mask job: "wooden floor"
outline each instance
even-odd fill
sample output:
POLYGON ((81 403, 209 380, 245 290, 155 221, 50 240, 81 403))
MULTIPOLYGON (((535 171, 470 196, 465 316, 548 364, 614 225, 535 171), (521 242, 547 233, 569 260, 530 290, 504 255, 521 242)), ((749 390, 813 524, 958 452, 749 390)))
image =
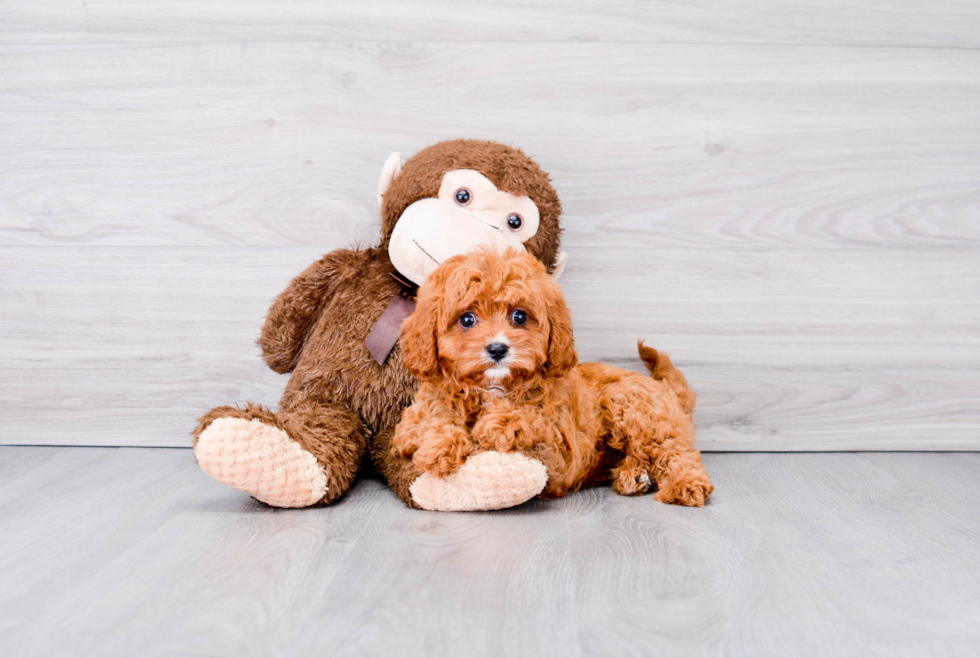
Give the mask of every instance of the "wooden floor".
POLYGON ((603 488, 498 513, 444 514, 407 510, 381 483, 363 478, 337 506, 316 510, 272 510, 206 478, 185 449, 0 447, 0 652, 4 656, 546 655, 683 656, 976 656, 980 636, 980 453, 708 454, 705 459, 717 485, 716 497, 706 509, 669 508, 648 497, 626 500, 603 488))

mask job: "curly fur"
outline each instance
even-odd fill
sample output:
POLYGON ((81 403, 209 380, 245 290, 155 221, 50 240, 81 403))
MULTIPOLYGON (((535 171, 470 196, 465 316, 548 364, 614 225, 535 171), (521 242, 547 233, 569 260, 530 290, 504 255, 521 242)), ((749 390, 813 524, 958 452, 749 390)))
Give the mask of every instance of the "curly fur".
POLYGON ((520 150, 487 141, 453 140, 433 145, 410 158, 383 196, 382 238, 377 246, 361 249, 338 249, 322 257, 297 276, 272 304, 258 341, 267 364, 278 373, 292 373, 277 411, 249 403, 245 407, 222 406, 205 413, 192 433, 195 442, 214 420, 224 417, 255 419, 281 429, 316 458, 329 477, 329 489, 319 504, 328 504, 347 491, 361 465, 366 452, 370 451, 379 470, 402 499, 412 506, 409 485, 423 473, 411 461, 393 457, 390 450, 392 432, 404 408, 411 402, 417 383, 403 365, 398 346, 381 366, 373 359, 364 343, 367 335, 402 286, 392 278, 394 269, 387 255, 387 243, 394 225, 406 207, 416 200, 437 195, 442 175, 451 169, 470 168, 482 172, 503 190, 531 196, 542 212, 539 232, 527 245, 530 252, 551 268, 559 247, 561 207, 546 173, 520 150))
POLYGON ((488 450, 519 451, 544 463, 549 479, 542 496, 558 497, 585 486, 611 480, 614 491, 623 495, 643 494, 655 485, 657 501, 702 506, 714 490, 694 443, 694 393, 666 355, 639 343, 640 355, 652 373, 650 377, 598 363, 578 363, 570 315, 559 288, 538 260, 515 251, 500 255, 491 250, 482 250, 453 258, 435 271, 420 290, 417 310, 402 326, 401 344, 404 363, 422 382, 412 405, 405 410, 392 438, 394 453, 437 477, 453 473, 471 455, 488 450), (489 358, 486 347, 495 341, 509 344, 507 357, 498 363, 489 358), (465 313, 474 313, 477 323, 465 329, 458 320, 465 313), (525 325, 514 324, 512 314, 516 308, 527 312, 525 325))

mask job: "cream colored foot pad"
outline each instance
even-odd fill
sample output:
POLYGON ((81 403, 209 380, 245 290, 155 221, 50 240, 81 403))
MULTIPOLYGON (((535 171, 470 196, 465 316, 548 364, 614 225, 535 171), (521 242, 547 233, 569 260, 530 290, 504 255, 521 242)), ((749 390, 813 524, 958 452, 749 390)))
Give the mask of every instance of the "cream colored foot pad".
POLYGON ((201 434, 195 447, 195 455, 200 466, 208 475, 224 484, 249 494, 262 502, 275 507, 307 507, 321 500, 327 489, 327 475, 313 455, 305 451, 282 430, 257 420, 234 418, 220 418, 211 423, 201 434))
POLYGON ((426 472, 412 483, 410 490, 413 500, 424 509, 435 511, 474 511, 504 509, 518 505, 529 500, 542 491, 547 482, 547 470, 541 462, 519 453, 501 453, 489 451, 471 457, 454 473, 444 478, 437 478, 426 472))

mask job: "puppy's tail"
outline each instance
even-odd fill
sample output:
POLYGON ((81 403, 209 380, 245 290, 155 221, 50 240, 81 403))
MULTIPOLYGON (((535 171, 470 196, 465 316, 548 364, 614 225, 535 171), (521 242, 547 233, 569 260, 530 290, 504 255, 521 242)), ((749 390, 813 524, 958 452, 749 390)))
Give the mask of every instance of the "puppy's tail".
POLYGON ((638 347, 640 356, 650 371, 654 379, 665 382, 670 389, 678 396, 685 413, 692 413, 696 400, 696 395, 689 385, 685 377, 673 364, 667 354, 659 352, 651 347, 647 347, 643 341, 638 341, 638 347))

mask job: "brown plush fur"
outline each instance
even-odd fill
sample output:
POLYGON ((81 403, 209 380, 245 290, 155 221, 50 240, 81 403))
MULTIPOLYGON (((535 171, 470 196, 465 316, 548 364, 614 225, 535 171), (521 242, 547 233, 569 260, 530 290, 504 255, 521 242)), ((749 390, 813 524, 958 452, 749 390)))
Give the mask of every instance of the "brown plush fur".
POLYGON ((437 477, 453 473, 470 455, 486 450, 519 451, 544 463, 549 477, 543 496, 556 497, 611 478, 614 491, 623 495, 642 494, 655 484, 657 501, 701 507, 714 489, 694 444, 693 410, 695 395, 668 357, 640 343, 640 353, 653 378, 598 363, 578 364, 569 313, 560 290, 537 260, 515 251, 503 256, 486 249, 450 259, 434 272, 420 291, 417 310, 402 326, 403 362, 423 383, 394 433, 393 448, 400 455, 437 477), (487 345, 501 342, 510 345, 507 357, 498 364, 488 356, 487 345), (474 313, 477 324, 465 329, 458 320, 465 313, 474 313), (512 320, 515 309, 526 311, 527 321, 521 326, 512 320))
POLYGON ((530 252, 551 268, 558 250, 560 205, 546 173, 519 150, 491 142, 457 139, 431 146, 410 158, 384 195, 382 237, 379 246, 363 249, 342 249, 329 253, 301 273, 273 303, 258 341, 267 364, 278 373, 292 373, 277 412, 250 403, 243 408, 220 406, 203 415, 193 433, 195 441, 209 424, 220 417, 255 419, 282 429, 316 458, 328 474, 328 491, 319 504, 327 504, 346 492, 373 441, 376 465, 401 498, 411 504, 408 487, 421 473, 411 461, 392 457, 389 449, 392 431, 403 409, 410 403, 418 382, 404 368, 398 346, 381 366, 369 354, 364 339, 402 286, 391 277, 394 271, 387 254, 387 243, 395 223, 408 205, 421 198, 436 197, 444 172, 469 167, 483 173, 501 189, 519 195, 529 194, 542 212, 539 232, 527 245, 530 252))

